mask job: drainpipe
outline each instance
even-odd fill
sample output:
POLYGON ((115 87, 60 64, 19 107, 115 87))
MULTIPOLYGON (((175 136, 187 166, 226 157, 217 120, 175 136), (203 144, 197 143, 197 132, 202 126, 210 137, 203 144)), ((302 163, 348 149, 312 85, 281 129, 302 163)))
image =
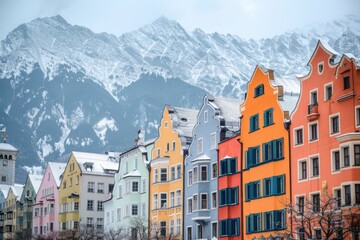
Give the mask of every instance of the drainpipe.
MULTIPOLYGON (((244 224, 243 207, 243 173, 242 175, 243 167, 243 143, 241 140, 241 124, 242 116, 240 117, 239 126, 239 138, 236 140, 239 142, 240 146, 240 178, 241 182, 240 187, 240 196, 241 200, 240 213, 240 221, 242 226, 245 226, 244 224)), ((244 228, 240 228, 240 238, 243 239, 244 239, 244 228)), ((240 204, 240 201, 239 202, 240 204)))
MULTIPOLYGON (((292 193, 292 177, 291 170, 292 168, 291 153, 290 129, 291 121, 284 123, 285 129, 287 130, 288 140, 289 158, 289 181, 290 187, 289 185, 290 193, 290 207, 292 208, 293 207, 292 198, 293 194, 292 193)), ((291 230, 290 228, 291 239, 293 236, 293 213, 292 209, 291 209, 290 216, 290 224, 291 230)))
MULTIPOLYGON (((147 222, 148 226, 148 238, 151 239, 151 230, 150 213, 151 211, 150 206, 150 202, 152 199, 151 195, 150 194, 150 186, 151 182, 150 181, 151 167, 151 163, 149 163, 151 162, 147 163, 148 176, 148 194, 149 198, 148 203, 148 224, 147 222)), ((147 156, 147 152, 146 155, 146 160, 148 160, 147 156)), ((151 153, 149 154, 152 154, 152 150, 151 153)))

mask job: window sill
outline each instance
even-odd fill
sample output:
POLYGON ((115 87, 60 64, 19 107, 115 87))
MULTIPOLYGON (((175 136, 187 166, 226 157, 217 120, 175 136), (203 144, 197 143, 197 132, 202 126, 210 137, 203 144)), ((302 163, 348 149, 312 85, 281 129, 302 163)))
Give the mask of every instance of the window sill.
POLYGON ((249 133, 257 132, 256 131, 260 130, 260 128, 256 128, 258 129, 250 130, 249 133))
POLYGON ((269 127, 270 126, 275 125, 275 123, 271 123, 267 125, 262 126, 264 127, 263 128, 269 127))

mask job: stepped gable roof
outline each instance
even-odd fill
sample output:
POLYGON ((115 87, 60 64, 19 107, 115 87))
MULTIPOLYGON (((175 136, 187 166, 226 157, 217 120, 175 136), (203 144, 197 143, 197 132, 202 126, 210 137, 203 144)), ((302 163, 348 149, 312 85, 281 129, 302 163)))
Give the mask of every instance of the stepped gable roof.
POLYGON ((1 150, 6 151, 12 151, 17 152, 18 150, 10 144, 8 143, 0 143, 0 152, 1 150))
POLYGON ((220 116, 222 116, 225 120, 225 122, 228 122, 239 123, 239 119, 241 115, 239 110, 240 106, 243 102, 243 100, 225 98, 221 97, 213 97, 214 101, 209 103, 216 106, 217 106, 220 111, 220 116))
POLYGON ((173 121, 173 130, 178 132, 179 136, 179 137, 192 138, 192 131, 197 121, 197 116, 199 111, 194 109, 180 108, 181 107, 168 106, 168 109, 170 114, 173 121))
POLYGON ((43 175, 35 174, 30 174, 28 175, 34 189, 36 193, 37 193, 41 184, 43 177, 43 175))
POLYGON ((84 152, 75 152, 77 151, 73 152, 72 153, 78 164, 82 172, 82 173, 95 174, 109 174, 108 170, 109 171, 114 172, 112 171, 117 171, 119 163, 111 161, 109 155, 103 154, 92 153, 84 152))
POLYGON ((66 167, 66 163, 50 162, 48 162, 48 164, 53 175, 55 179, 57 187, 59 187, 61 182, 60 179, 60 177, 63 173, 66 167))

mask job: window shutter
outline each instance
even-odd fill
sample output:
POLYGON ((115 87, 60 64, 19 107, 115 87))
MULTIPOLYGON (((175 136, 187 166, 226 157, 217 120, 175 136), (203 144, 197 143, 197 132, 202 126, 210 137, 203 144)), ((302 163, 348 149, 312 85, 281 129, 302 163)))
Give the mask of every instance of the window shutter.
POLYGON ((237 204, 239 201, 238 202, 239 195, 239 191, 238 193, 239 190, 237 186, 235 189, 235 202, 233 203, 237 204))
POLYGON ((271 190, 270 194, 272 195, 276 195, 278 193, 277 182, 277 177, 271 177, 271 190))
POLYGON ((246 217, 246 231, 247 233, 251 233, 251 215, 247 216, 246 217))

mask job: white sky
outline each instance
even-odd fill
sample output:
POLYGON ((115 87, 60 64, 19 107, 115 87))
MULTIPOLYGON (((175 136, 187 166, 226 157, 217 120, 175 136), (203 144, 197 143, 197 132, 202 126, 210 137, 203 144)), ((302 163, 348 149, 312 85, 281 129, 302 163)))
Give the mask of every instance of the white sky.
POLYGON ((135 30, 142 26, 150 23, 161 16, 178 21, 186 30, 191 31, 198 27, 208 33, 215 32, 236 34, 243 38, 256 38, 271 37, 282 33, 287 30, 318 22, 326 22, 349 14, 360 15, 360 0, 354 0, 97 0, 0 0, 0 40, 4 39, 6 34, 22 23, 30 21, 38 17, 53 16, 59 14, 65 18, 69 23, 85 26, 96 32, 108 32, 118 36, 123 33, 135 30))

